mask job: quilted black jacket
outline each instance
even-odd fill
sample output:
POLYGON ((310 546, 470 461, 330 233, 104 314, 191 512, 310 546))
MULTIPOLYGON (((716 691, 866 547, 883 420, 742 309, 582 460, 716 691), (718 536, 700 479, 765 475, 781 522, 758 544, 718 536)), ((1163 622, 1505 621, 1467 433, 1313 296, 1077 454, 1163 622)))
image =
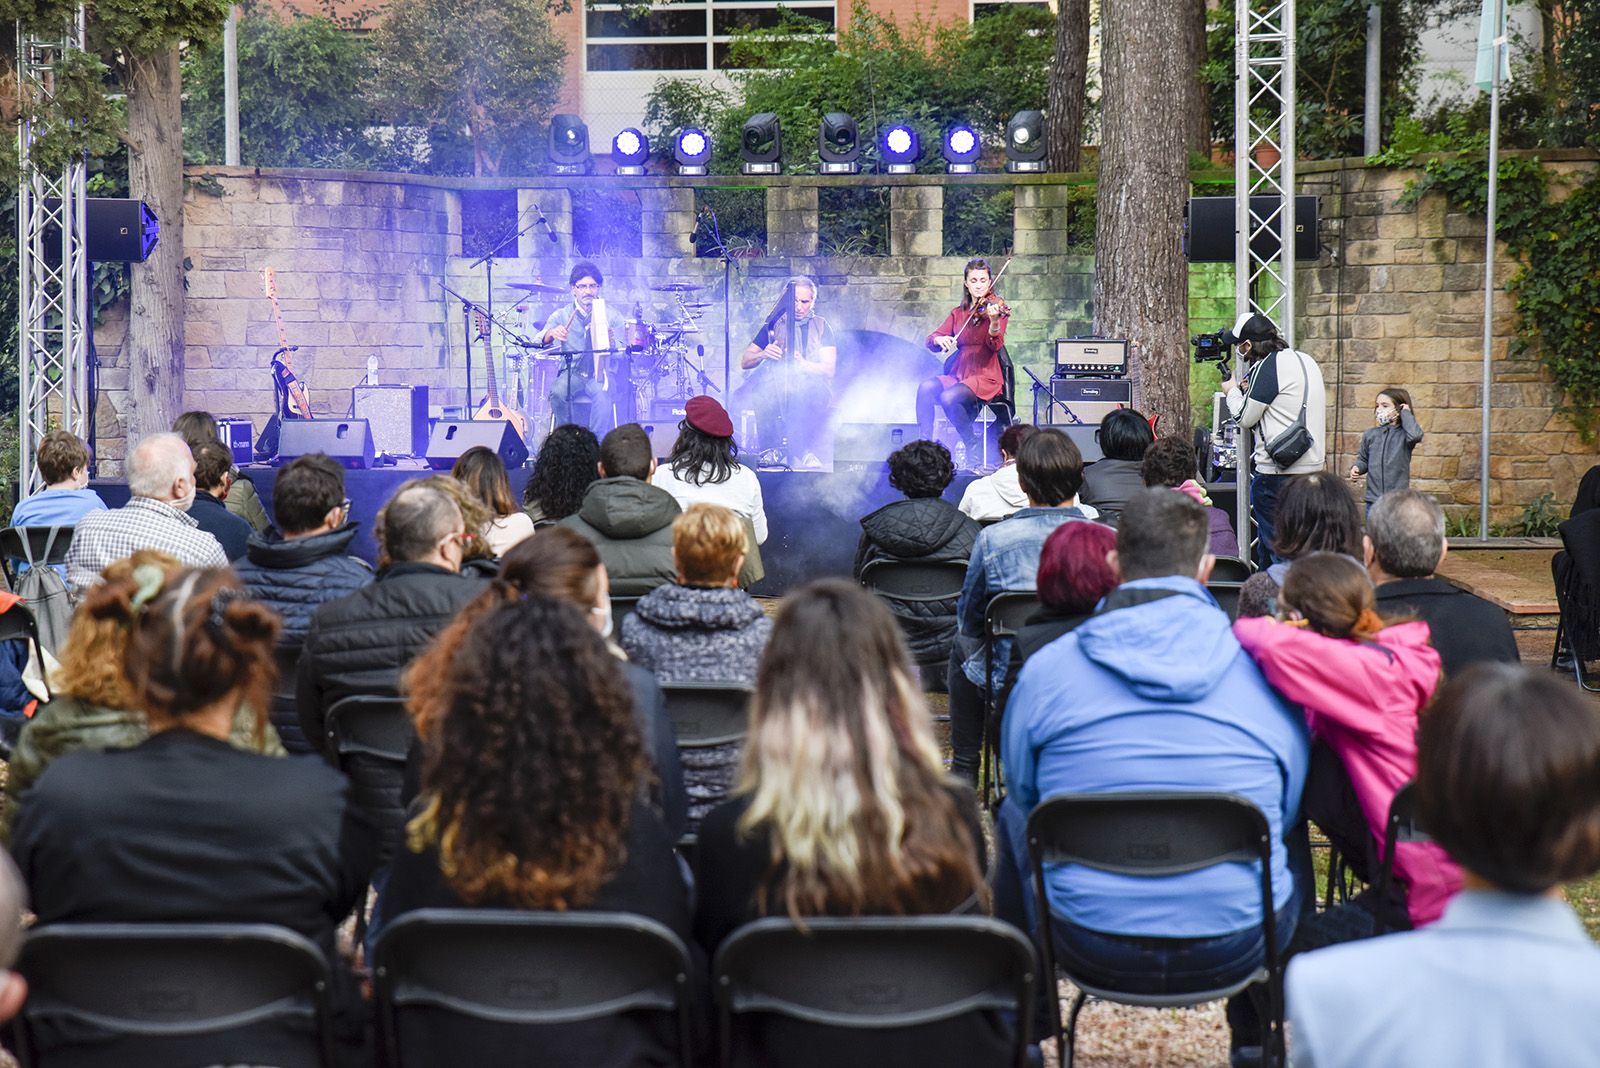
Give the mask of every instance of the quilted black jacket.
MULTIPOLYGON (((880 560, 916 560, 926 562, 967 562, 981 526, 942 498, 921 498, 895 501, 860 519, 863 530, 856 556, 854 574, 858 579, 868 564, 880 560)), ((945 661, 955 635, 957 597, 946 600, 930 602, 908 602, 886 599, 905 630, 915 661, 926 664, 945 661)))

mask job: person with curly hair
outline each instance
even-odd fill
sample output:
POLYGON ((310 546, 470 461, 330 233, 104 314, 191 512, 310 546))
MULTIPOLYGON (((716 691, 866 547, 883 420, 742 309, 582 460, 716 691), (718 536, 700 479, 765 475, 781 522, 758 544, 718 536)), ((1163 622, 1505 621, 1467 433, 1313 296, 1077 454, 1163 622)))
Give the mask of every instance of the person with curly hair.
MULTIPOLYGON (((941 914, 987 908, 985 846, 974 794, 946 772, 913 664, 893 615, 877 598, 848 580, 830 579, 807 584, 786 597, 759 667, 741 776, 734 798, 712 810, 702 824, 697 853, 695 936, 709 954, 744 922, 764 916, 806 917, 941 914)), ((820 1032, 775 1017, 735 1035, 736 1053, 765 1052, 761 1063, 773 1067, 827 1064, 1004 1064, 1012 1040, 998 1019, 967 1017, 879 1034, 820 1032)))
POLYGON ((555 427, 546 438, 539 451, 523 494, 524 510, 537 528, 557 521, 578 512, 589 485, 598 477, 599 439, 587 426, 569 423, 555 427))
POLYGON ((419 793, 422 763, 437 741, 439 724, 448 706, 447 680, 471 630, 481 618, 506 603, 530 596, 543 596, 563 600, 579 608, 618 659, 632 693, 638 726, 655 773, 648 792, 675 837, 686 828, 688 803, 674 730, 657 677, 644 667, 628 661, 615 643, 606 571, 593 544, 575 532, 560 527, 542 529, 508 553, 495 580, 476 598, 467 604, 414 661, 404 677, 403 688, 418 740, 408 759, 402 801, 408 803, 419 793))
MULTIPOLYGON (((5 793, 4 826, 8 831, 15 818, 19 799, 58 757, 80 750, 126 749, 140 744, 150 735, 150 727, 135 698, 124 670, 124 653, 129 640, 132 619, 110 612, 99 616, 82 609, 74 615, 61 653, 59 670, 52 675, 52 699, 42 705, 24 726, 10 760, 5 793)), ((145 582, 166 582, 183 567, 176 559, 159 550, 141 550, 106 567, 101 574, 103 584, 122 589, 132 582, 135 571, 145 567, 145 582)), ((255 709, 242 703, 236 708, 228 741, 242 750, 280 757, 286 753, 273 726, 267 723, 258 736, 255 709)))
MULTIPOLYGON (((640 797, 651 770, 621 666, 577 605, 535 592, 482 613, 464 635, 435 694, 434 744, 426 758, 417 815, 408 824, 407 845, 394 860, 384 904, 385 922, 423 908, 490 908, 569 912, 583 910, 629 913, 650 918, 688 941, 690 928, 689 896, 674 853, 674 841, 660 815, 640 797)), ((678 1063, 671 1018, 632 1014, 539 1029, 540 1059, 550 1064, 631 1065, 678 1063)), ((458 1018, 442 1013, 405 1037, 407 1055, 443 1064, 468 1047, 480 1063, 521 1063, 528 1053, 526 1028, 469 1021, 470 1036, 451 1026, 458 1018)))
MULTIPOLYGON (((335 1029, 354 1057, 360 1054, 366 1015, 356 984, 335 953, 335 931, 364 890, 377 857, 377 832, 351 798, 346 778, 320 761, 270 758, 240 750, 227 742, 241 706, 252 709, 262 732, 275 674, 276 615, 250 599, 230 569, 191 569, 169 574, 157 564, 143 564, 125 578, 95 586, 82 611, 128 629, 122 662, 133 706, 144 709, 151 735, 132 749, 72 753, 54 762, 22 800, 11 847, 42 925, 131 922, 265 923, 289 928, 320 945, 335 973, 335 1029)), ((274 1019, 212 1033, 94 1041, 95 1064, 301 1063, 308 1060, 309 1033, 274 1019)), ((39 1025, 40 1056, 83 1042, 82 1029, 39 1025)))
POLYGON ((1214 556, 1239 558, 1240 552, 1237 538, 1228 513, 1213 504, 1205 488, 1196 478, 1197 467, 1194 447, 1184 437, 1168 436, 1156 440, 1146 449, 1139 470, 1145 487, 1167 487, 1186 493, 1206 509, 1209 523, 1208 550, 1214 556))

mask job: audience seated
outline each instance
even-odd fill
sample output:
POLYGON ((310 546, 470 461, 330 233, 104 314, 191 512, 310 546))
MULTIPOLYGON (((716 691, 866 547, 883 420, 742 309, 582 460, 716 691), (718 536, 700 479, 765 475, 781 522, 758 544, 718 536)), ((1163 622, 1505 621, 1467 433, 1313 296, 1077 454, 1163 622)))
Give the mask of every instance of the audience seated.
POLYGON ((9 1021, 20 1012, 28 993, 27 982, 21 975, 11 970, 19 957, 25 934, 24 927, 27 909, 27 894, 20 875, 8 854, 0 850, 0 1024, 9 1021))
MULTIPOLYGON (((57 670, 52 673, 52 699, 41 705, 24 727, 9 761, 5 795, 5 827, 12 825, 18 801, 52 762, 68 753, 80 750, 124 749, 138 745, 150 735, 149 725, 135 698, 123 667, 131 620, 111 614, 96 615, 80 607, 73 617, 57 670)), ((182 567, 173 557, 155 550, 141 550, 106 567, 101 581, 121 587, 131 583, 142 607, 182 567)), ((257 735, 257 710, 240 704, 228 740, 241 750, 276 756, 286 751, 271 723, 257 735)))
POLYGON ((754 545, 764 544, 769 533, 761 486, 754 468, 739 463, 737 445, 733 442, 734 427, 725 409, 712 397, 701 395, 689 399, 685 405, 685 418, 679 423, 679 434, 665 465, 656 468, 650 479, 651 484, 669 492, 683 510, 697 502, 717 504, 730 510, 752 524, 754 545))
POLYGON ((533 533, 534 523, 527 513, 517 509, 512 496, 508 473, 498 452, 483 446, 474 446, 461 454, 452 467, 451 476, 472 492, 481 506, 487 509, 491 517, 479 532, 487 544, 492 556, 501 557, 512 547, 533 533))
POLYGON ((222 547, 230 563, 242 559, 253 530, 248 522, 228 510, 224 502, 233 479, 231 453, 218 441, 206 441, 194 447, 196 493, 189 512, 200 530, 210 533, 222 547))
MULTIPOLYGON (((911 915, 965 911, 986 904, 984 844, 974 796, 946 774, 904 641, 887 607, 857 584, 826 579, 795 590, 785 599, 760 666, 743 769, 736 797, 712 810, 702 825, 697 858, 695 935, 709 955, 739 925, 760 916, 911 915)), ((962 1020, 839 1037, 774 1017, 760 1026, 761 1064, 775 1067, 828 1064, 994 1064, 1009 1044, 999 1022, 962 1020)))
MULTIPOLYGON (((1099 523, 1068 523, 1051 532, 1041 551, 1036 587, 1041 607, 1026 620, 1011 645, 1005 692, 1009 693, 1023 664, 1034 653, 1089 619, 1100 601, 1118 585, 1119 577, 1111 559, 1115 551, 1116 531, 1099 523)), ((1006 706, 1004 697, 998 707, 1006 706)))
POLYGON ((967 486, 959 505, 959 510, 979 523, 1002 519, 1027 505, 1027 498, 1018 481, 1016 465, 1016 456, 1021 444, 1037 430, 1032 424, 1012 423, 999 435, 998 446, 1002 462, 1000 467, 988 475, 972 480, 967 486))
POLYGON ((1412 490, 1399 490, 1383 495, 1368 512, 1364 551, 1367 570, 1376 588, 1377 610, 1392 615, 1409 614, 1430 624, 1430 641, 1439 652, 1446 677, 1452 677, 1474 662, 1519 663, 1520 655, 1505 610, 1434 575, 1448 550, 1443 512, 1431 496, 1412 490))
POLYGON ((134 447, 126 462, 130 500, 120 508, 88 513, 79 520, 66 560, 68 584, 80 600, 108 565, 141 549, 157 549, 169 554, 185 566, 226 567, 229 559, 214 536, 199 529, 196 520, 187 513, 196 495, 195 463, 188 446, 177 434, 159 433, 142 438, 134 447))
MULTIPOLYGON (((492 580, 498 573, 500 564, 483 532, 488 529, 493 519, 493 513, 465 483, 450 475, 436 475, 420 481, 450 498, 461 515, 465 530, 462 540, 462 553, 461 574, 492 580)), ((378 561, 379 569, 388 566, 380 543, 378 561)))
POLYGON ((1140 474, 1146 487, 1171 487, 1191 496, 1206 509, 1209 523, 1209 552, 1214 556, 1240 558, 1241 552, 1231 519, 1225 511, 1213 505, 1203 485, 1196 478, 1195 449, 1182 437, 1170 436, 1155 440, 1148 448, 1140 466, 1140 474))
POLYGON ((656 466, 648 436, 639 424, 626 424, 609 431, 601 443, 598 471, 601 477, 589 486, 578 512, 562 520, 560 525, 578 532, 594 543, 606 568, 613 592, 620 596, 640 596, 676 577, 671 555, 672 523, 682 511, 672 494, 649 483, 656 466))
POLYGON ((578 512, 588 487, 595 480, 599 459, 599 442, 592 430, 585 426, 569 423, 555 427, 541 446, 523 493, 524 510, 537 527, 556 522, 578 512))
POLYGON ((36 461, 40 475, 46 483, 46 488, 19 501, 12 512, 9 525, 13 527, 73 527, 87 513, 106 509, 106 504, 95 491, 88 489, 89 452, 83 441, 69 431, 55 430, 46 434, 36 453, 36 461))
MULTIPOLYGON (((567 912, 586 910, 632 913, 652 919, 690 941, 689 895, 673 850, 674 840, 659 814, 641 800, 651 769, 622 667, 576 605, 538 593, 490 606, 460 637, 443 678, 412 699, 418 714, 433 724, 417 814, 393 863, 382 909, 385 923, 417 909, 473 907, 567 912)), ((619 1017, 540 1028, 536 1043, 539 1062, 568 1065, 676 1064, 676 1042, 670 1014, 619 1017)), ((528 1029, 471 1021, 469 1042, 449 1026, 443 1012, 438 1026, 423 1027, 405 1053, 423 1063, 451 1063, 470 1048, 469 1061, 488 1064, 526 1063, 531 1049, 528 1029)))
MULTIPOLYGON (((271 527, 270 521, 252 482, 229 463, 233 478, 226 495, 227 510, 243 519, 258 533, 266 533, 271 527)), ((220 428, 214 417, 206 411, 190 411, 178 416, 172 427, 172 431, 182 437, 193 451, 202 443, 209 441, 221 442, 220 428)))
POLYGON ((1082 501, 1098 509, 1100 520, 1114 527, 1118 524, 1123 503, 1147 485, 1141 474, 1141 465, 1146 451, 1155 438, 1146 416, 1129 407, 1112 410, 1102 421, 1096 437, 1104 456, 1084 470, 1082 501))
POLYGON ((947 671, 953 772, 975 783, 978 774, 984 715, 984 686, 1000 692, 1009 662, 1009 640, 995 643, 993 677, 986 680, 983 644, 985 610, 991 597, 1003 591, 1034 591, 1041 548, 1048 535, 1061 525, 1087 518, 1076 505, 1083 477, 1082 457, 1073 442, 1058 429, 1040 429, 1020 445, 1017 462, 1019 482, 1027 496, 1030 506, 983 530, 975 541, 957 611, 958 632, 947 671))
POLYGON ((324 752, 326 715, 336 701, 350 695, 398 696, 401 671, 458 610, 484 589, 488 580, 460 573, 468 530, 456 500, 437 483, 454 480, 432 479, 406 482, 379 513, 375 533, 380 546, 380 569, 371 585, 317 607, 306 634, 298 670, 297 707, 305 740, 324 752))
MULTIPOLYGON (((350 503, 345 496, 343 468, 324 454, 315 452, 292 459, 278 471, 273 493, 273 509, 281 538, 258 533, 251 536, 245 559, 235 562, 235 569, 252 595, 279 614, 282 623, 277 650, 280 666, 297 664, 314 611, 326 602, 346 596, 372 583, 372 568, 364 561, 347 553, 358 526, 349 520, 350 503)), ((296 754, 321 750, 321 739, 307 739, 302 732, 290 680, 274 696, 270 717, 289 751, 296 754)))
MULTIPOLYGON (((754 686, 758 663, 772 630, 772 622, 749 594, 737 587, 737 579, 747 543, 744 522, 733 512, 715 504, 693 503, 673 524, 673 554, 678 573, 677 583, 660 586, 643 597, 621 623, 621 647, 632 662, 652 672, 663 683, 733 682, 754 686)), ((694 831, 709 808, 724 799, 733 784, 741 746, 730 744, 680 750, 689 805, 689 830, 694 831)))
MULTIPOLYGON (((614 631, 606 572, 592 543, 572 531, 550 527, 519 544, 506 556, 497 580, 462 610, 410 667, 404 680, 418 740, 406 769, 407 785, 402 797, 409 803, 420 787, 421 766, 437 735, 436 713, 441 706, 427 696, 449 675, 456 651, 478 619, 503 603, 534 595, 566 601, 583 610, 600 637, 612 640, 614 631)), ((685 829, 687 808, 682 768, 672 724, 659 683, 648 669, 626 660, 620 649, 607 644, 622 663, 623 675, 632 692, 639 728, 654 766, 656 782, 650 793, 675 838, 685 829)))
MULTIPOLYGON (((860 519, 863 530, 855 556, 854 575, 859 580, 868 565, 881 561, 915 561, 921 563, 967 563, 981 526, 941 497, 956 475, 951 456, 945 445, 930 441, 913 441, 888 456, 889 484, 904 494, 906 499, 891 502, 860 519)), ((914 660, 919 664, 938 664, 949 658, 956 631, 957 598, 915 602, 885 598, 908 639, 914 660)))
MULTIPOLYGON (((1395 792, 1416 774, 1418 716, 1438 686, 1440 656, 1429 644, 1428 623, 1417 621, 1388 624, 1377 615, 1372 584, 1359 563, 1341 554, 1319 552, 1297 558, 1278 596, 1278 617, 1239 619, 1235 635, 1277 692, 1302 708, 1319 749, 1324 745, 1338 760, 1313 759, 1305 795, 1305 814, 1328 836, 1358 875, 1371 882, 1395 792)), ((1392 927, 1420 926, 1435 921, 1460 883, 1460 873, 1435 844, 1403 842, 1396 851, 1394 900, 1376 902, 1374 888, 1363 892, 1347 904, 1307 920, 1296 950, 1371 935, 1380 906, 1392 927)))
POLYGON ((1278 592, 1295 559, 1313 552, 1339 553, 1359 562, 1362 558, 1362 513, 1350 488, 1345 481, 1327 471, 1289 477, 1280 492, 1275 518, 1274 548, 1279 560, 1247 579, 1239 593, 1238 614, 1240 618, 1276 615, 1278 592))
MULTIPOLYGON (((1021 671, 1003 721, 1001 754, 1009 793, 997 812, 996 910, 1001 916, 1032 930, 1034 912, 1026 836, 1027 815, 1041 800, 1057 793, 1121 793, 1145 790, 1188 790, 1239 794, 1253 802, 1267 817, 1273 837, 1272 872, 1280 946, 1292 937, 1305 891, 1293 876, 1284 832, 1298 817, 1309 749, 1305 720, 1272 689, 1232 634, 1227 617, 1202 586, 1213 561, 1206 551, 1208 524, 1203 508, 1185 494, 1146 488, 1127 500, 1116 536, 1116 562, 1122 581, 1089 620, 1032 655, 1021 671)), ((1067 864, 1045 869, 1056 956, 1068 973, 1116 989, 1154 994, 1187 992, 1235 982, 1262 964, 1259 874, 1249 865, 1226 865, 1165 877, 1127 876, 1067 864)), ((1260 1043, 1244 1019, 1234 1037, 1236 1048, 1260 1043)))
MULTIPOLYGON (((273 613, 249 600, 230 570, 186 570, 170 575, 156 566, 154 583, 149 572, 97 586, 83 606, 85 614, 129 629, 123 661, 134 705, 145 710, 151 735, 132 749, 67 754, 51 765, 21 802, 11 845, 41 925, 92 922, 271 923, 292 929, 321 945, 336 973, 336 1027, 347 1044, 361 1044, 364 1013, 355 984, 335 955, 335 927, 352 909, 374 863, 377 842, 365 815, 350 802, 345 778, 317 761, 273 759, 240 750, 226 741, 242 707, 253 710, 261 734, 275 669, 272 651, 278 625, 273 613)), ((75 1046, 71 1063, 109 1065, 207 1063, 184 1053, 194 1038, 138 1038, 136 1057, 122 1039, 75 1046)), ((271 1021, 238 1027, 227 1063, 282 1064, 285 1034, 271 1021)), ((83 1041, 82 1029, 40 1023, 35 1029, 49 1046, 83 1041)))
POLYGON ((1561 884, 1593 875, 1600 867, 1600 722, 1591 703, 1566 683, 1519 667, 1482 663, 1444 685, 1420 724, 1414 797, 1419 823, 1464 869, 1465 888, 1451 900, 1437 923, 1423 930, 1318 951, 1291 961, 1286 986, 1296 1062, 1324 1068, 1407 1068, 1418 1065, 1480 1065, 1562 1066, 1592 1063, 1600 1046, 1600 952, 1562 895, 1561 884))

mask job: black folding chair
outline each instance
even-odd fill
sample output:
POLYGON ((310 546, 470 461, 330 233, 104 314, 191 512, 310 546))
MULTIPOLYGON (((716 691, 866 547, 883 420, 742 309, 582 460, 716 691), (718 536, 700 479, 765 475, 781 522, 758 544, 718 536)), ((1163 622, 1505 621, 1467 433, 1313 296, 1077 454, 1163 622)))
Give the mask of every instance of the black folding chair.
POLYGON ((1265 948, 1264 965, 1232 985, 1177 994, 1137 994, 1104 987, 1067 975, 1079 988, 1071 1007, 1064 1037, 1058 1013, 1053 1021, 1063 1068, 1071 1068, 1076 1022, 1087 996, 1140 1007, 1183 1007, 1235 995, 1258 983, 1265 983, 1267 1032, 1263 1037, 1268 1064, 1284 1064, 1282 975, 1272 887, 1270 826, 1264 814, 1249 799, 1226 793, 1139 792, 1120 794, 1056 795, 1041 802, 1028 817, 1027 832, 1045 980, 1053 983, 1055 972, 1052 919, 1044 872, 1046 865, 1076 864, 1122 875, 1155 878, 1173 876, 1227 863, 1253 863, 1260 866, 1261 918, 1265 948))
POLYGON ((266 924, 56 924, 35 929, 27 935, 17 969, 28 980, 28 999, 13 1026, 16 1051, 22 1066, 106 1064, 110 1055, 94 1046, 104 1036, 116 1037, 122 1055, 144 1043, 148 1051, 122 1063, 166 1063, 179 1043, 189 1063, 270 1063, 286 1068, 335 1065, 329 965, 319 947, 297 932, 266 924), (274 1050, 262 1050, 263 1027, 269 1027, 274 1050), (88 1034, 96 1040, 73 1045, 72 1037, 88 1034))
MULTIPOLYGON (((867 564, 859 579, 862 585, 892 604, 936 604, 948 601, 952 606, 959 599, 966 576, 967 564, 961 561, 931 562, 912 560, 877 560, 867 564)), ((918 662, 920 666, 945 663, 948 655, 918 662)))
MULTIPOLYGON (((701 682, 697 683, 663 682, 661 686, 680 749, 701 749, 743 743, 749 729, 749 704, 752 692, 748 684, 741 682, 701 682)), ((696 833, 689 831, 684 834, 678 844, 681 851, 691 854, 697 839, 696 833)))
POLYGON ((1250 577, 1253 572, 1248 563, 1238 557, 1219 556, 1215 558, 1210 578, 1210 582, 1221 582, 1241 584, 1250 577))
POLYGON ((1036 591, 1002 591, 991 597, 985 610, 984 649, 985 672, 983 692, 984 702, 980 795, 992 809, 1000 787, 998 748, 998 726, 1002 710, 998 706, 999 694, 993 686, 996 644, 999 639, 1015 637, 1025 623, 1041 606, 1036 591))
POLYGON ((1418 821, 1415 811, 1412 782, 1407 782, 1397 792, 1391 803, 1386 822, 1385 838, 1376 883, 1376 914, 1375 935, 1381 935, 1387 932, 1388 896, 1393 876, 1397 845, 1405 843, 1423 843, 1432 841, 1431 837, 1418 821))
POLYGON ((1012 926, 986 917, 941 915, 907 917, 807 918, 802 927, 786 918, 761 919, 739 928, 718 949, 713 966, 721 1066, 733 1066, 736 1050, 760 1045, 759 1038, 747 1038, 744 1027, 756 1016, 779 1016, 824 1030, 843 1029, 861 1034, 862 1055, 855 1063, 872 1064, 870 1032, 888 1028, 912 1028, 982 1012, 1015 1013, 1015 1048, 1004 1064, 1025 1065, 1038 963, 1027 938, 1012 926))
POLYGON ((1600 645, 1600 570, 1600 508, 1577 514, 1557 527, 1564 545, 1565 567, 1564 580, 1557 583, 1558 625, 1551 666, 1556 669, 1559 656, 1564 649, 1571 655, 1575 677, 1581 688, 1591 692, 1600 692, 1600 679, 1595 681, 1585 665, 1600 645))
MULTIPOLYGON (((404 767, 416 734, 403 700, 394 696, 353 695, 338 699, 327 712, 324 751, 352 783, 358 803, 376 818, 383 812, 401 813, 404 767)), ((402 823, 398 821, 380 828, 382 857, 386 862, 399 838, 402 823)), ((367 893, 359 895, 357 909, 357 942, 365 937, 367 893)))
POLYGON ((537 1063, 538 1034, 534 1029, 612 1018, 631 1013, 667 1013, 676 1031, 679 1064, 690 1064, 691 965, 688 950, 673 932, 653 920, 630 914, 598 912, 532 912, 465 909, 426 909, 406 914, 384 928, 374 952, 376 1012, 389 1068, 472 1063, 476 1035, 493 1029, 504 1039, 507 1028, 530 1028, 527 1063, 537 1063), (439 1060, 416 1056, 424 1048, 441 1051, 439 1060))
POLYGON ((633 612, 643 595, 627 596, 611 595, 610 600, 614 627, 619 634, 623 618, 633 612))
POLYGON ((1219 581, 1214 575, 1206 584, 1206 589, 1228 616, 1230 620, 1236 620, 1238 615, 1239 600, 1243 582, 1235 581, 1219 581))
POLYGON ((0 530, 0 568, 3 568, 9 589, 16 589, 18 573, 15 567, 17 560, 25 561, 31 566, 64 564, 71 544, 75 526, 33 527, 7 527, 0 530))

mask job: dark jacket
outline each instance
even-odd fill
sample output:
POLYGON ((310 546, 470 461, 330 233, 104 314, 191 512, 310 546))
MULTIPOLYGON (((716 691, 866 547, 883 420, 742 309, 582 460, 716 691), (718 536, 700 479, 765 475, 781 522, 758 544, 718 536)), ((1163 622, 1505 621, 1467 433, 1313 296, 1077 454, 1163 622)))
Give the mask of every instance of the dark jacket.
POLYGON ((189 509, 189 514, 196 522, 199 529, 212 535, 221 546, 230 563, 245 557, 248 542, 254 531, 248 522, 229 511, 223 501, 204 491, 198 491, 189 509))
POLYGON ((1481 662, 1520 663, 1520 654, 1504 610, 1490 602, 1455 586, 1445 579, 1431 578, 1387 581, 1376 588, 1377 609, 1384 616, 1413 616, 1429 623, 1432 645, 1439 652, 1445 677, 1452 677, 1471 664, 1481 662))
MULTIPOLYGON (((27 884, 39 924, 108 922, 265 923, 289 927, 321 946, 333 970, 337 1027, 348 1042, 358 1043, 364 1011, 355 982, 335 951, 335 932, 364 890, 376 859, 375 829, 350 799, 345 777, 315 761, 264 757, 177 727, 160 733, 130 749, 71 753, 53 763, 23 800, 13 836, 13 854, 27 884)), ((184 1038, 148 1039, 105 1045, 87 1064, 303 1063, 304 1057, 285 1050, 286 1028, 267 1020, 230 1033, 231 1054, 222 1057, 216 1039, 203 1042, 213 1056, 185 1055, 184 1038)))
POLYGON ((612 595, 636 597, 676 578, 672 558, 672 523, 682 510, 670 493, 641 480, 629 477, 599 479, 590 485, 578 513, 562 520, 560 525, 577 531, 593 543, 607 569, 612 595))
MULTIPOLYGON (((245 559, 236 562, 235 570, 255 598, 278 613, 283 623, 277 646, 280 667, 291 667, 296 664, 314 613, 322 604, 347 595, 370 584, 373 577, 371 566, 346 552, 358 529, 352 522, 335 531, 287 541, 255 534, 250 538, 245 559)), ((293 753, 310 752, 321 747, 303 736, 295 703, 296 678, 285 670, 269 711, 286 749, 293 753)))
MULTIPOLYGON (((431 564, 403 561, 380 572, 373 583, 350 595, 324 604, 315 612, 303 646, 298 672, 297 703, 301 726, 307 740, 324 748, 327 711, 341 698, 352 695, 398 696, 403 669, 453 617, 488 585, 486 579, 456 574, 431 564)), ((372 760, 350 766, 357 801, 369 810, 392 840, 404 815, 399 803, 403 765, 372 760)))
MULTIPOLYGON (((967 563, 982 526, 942 498, 920 498, 893 501, 861 519, 862 533, 855 559, 854 574, 858 579, 869 563, 884 560, 912 560, 929 563, 952 562, 967 563)), ((932 602, 909 602, 885 598, 907 637, 914 659, 923 665, 947 661, 956 630, 958 597, 932 602)))
MULTIPOLYGON (((772 622, 749 594, 739 589, 706 589, 671 584, 658 587, 644 597, 622 621, 621 645, 636 669, 649 669, 660 682, 739 682, 754 686, 757 666, 772 629, 772 622)), ((695 831, 708 809, 725 799, 736 778, 742 745, 732 744, 680 749, 684 783, 689 799, 689 830, 695 831)))
MULTIPOLYGON (((444 1064, 459 1061, 463 1050, 471 1049, 470 1063, 511 1065, 530 1063, 530 1049, 538 1049, 537 1063, 556 1065, 662 1065, 678 1063, 676 1026, 669 1012, 633 1012, 537 1027, 472 1020, 437 1008, 413 1008, 408 1012, 417 1026, 401 1034, 408 1057, 420 1063, 444 1064)), ((689 895, 673 850, 674 842, 657 813, 642 804, 634 805, 615 866, 594 899, 571 910, 575 915, 587 911, 617 912, 645 917, 667 927, 691 948, 694 986, 702 986, 703 958, 691 946, 689 895)), ((519 909, 519 904, 496 897, 470 904, 459 897, 441 873, 439 852, 435 845, 418 854, 404 848, 397 852, 384 896, 383 919, 386 923, 414 910, 433 908, 519 909)))
POLYGON ((1130 498, 1144 489, 1140 460, 1123 460, 1104 458, 1088 465, 1084 470, 1082 487, 1079 496, 1080 502, 1094 506, 1099 512, 1099 521, 1114 527, 1118 524, 1122 508, 1130 498))

